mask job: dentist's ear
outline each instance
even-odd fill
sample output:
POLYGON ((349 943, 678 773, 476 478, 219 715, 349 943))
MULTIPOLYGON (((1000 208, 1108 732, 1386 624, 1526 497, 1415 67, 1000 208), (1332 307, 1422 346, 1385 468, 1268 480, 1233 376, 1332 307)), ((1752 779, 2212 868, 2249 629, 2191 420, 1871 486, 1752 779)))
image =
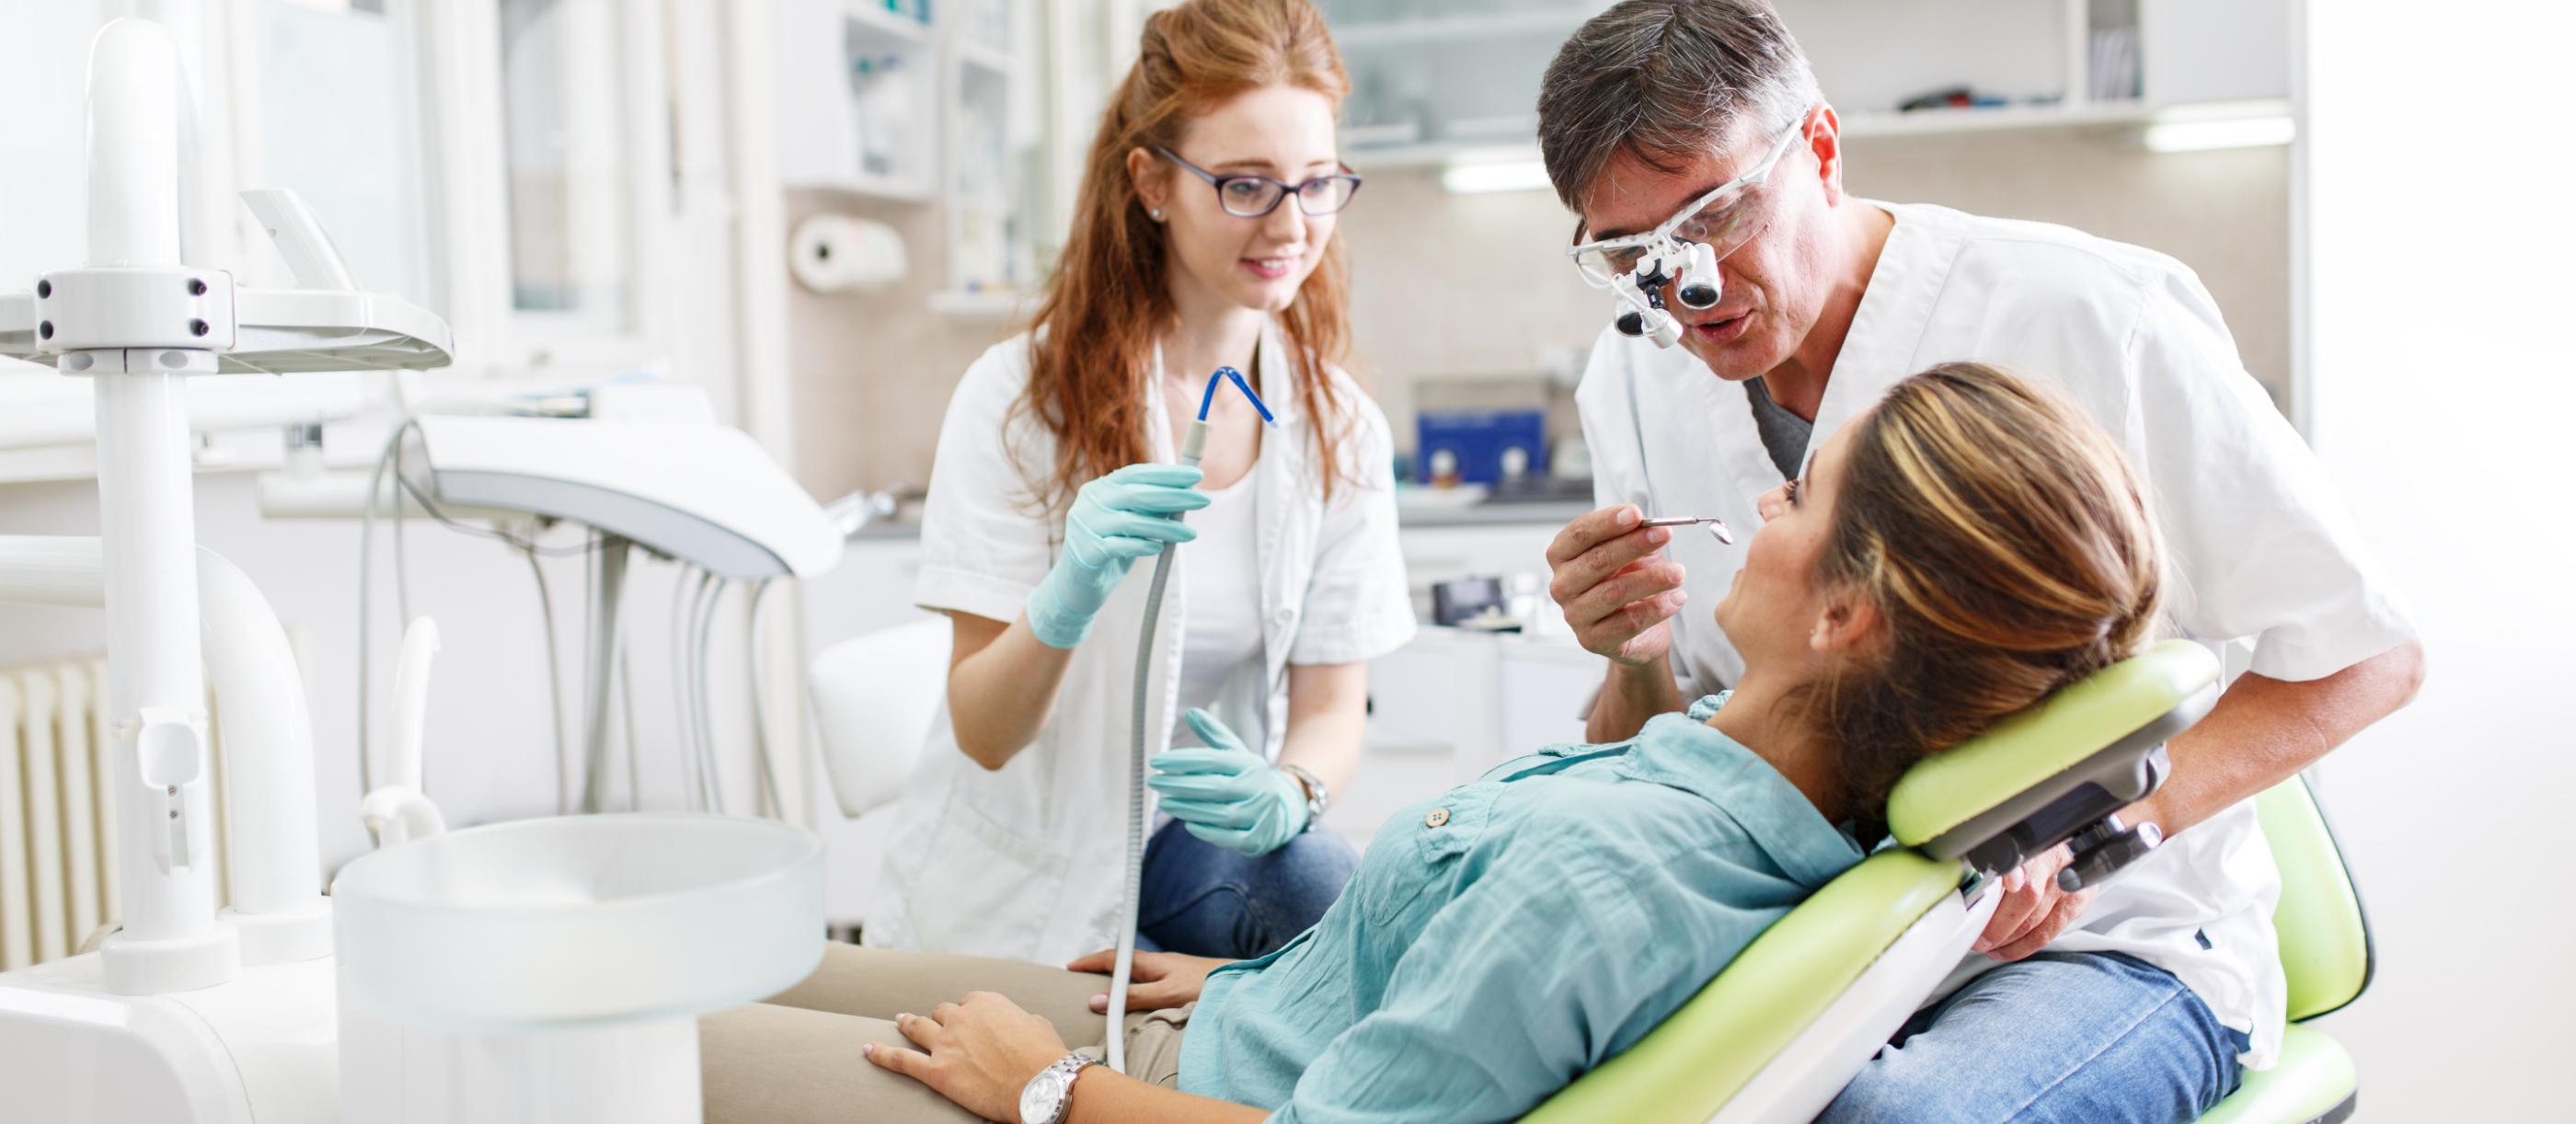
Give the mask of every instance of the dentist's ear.
POLYGON ((1809 633, 1809 643, 1812 650, 1827 654, 1854 654, 1866 650, 1879 641, 1885 630, 1884 619, 1873 604, 1865 599, 1845 593, 1839 593, 1830 598, 1809 633))

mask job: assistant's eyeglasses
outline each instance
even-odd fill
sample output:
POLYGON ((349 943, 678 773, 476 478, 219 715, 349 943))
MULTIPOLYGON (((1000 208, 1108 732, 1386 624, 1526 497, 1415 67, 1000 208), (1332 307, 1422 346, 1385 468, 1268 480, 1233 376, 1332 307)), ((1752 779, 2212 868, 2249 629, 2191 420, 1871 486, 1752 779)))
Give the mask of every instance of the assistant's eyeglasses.
POLYGON ((1362 177, 1345 169, 1342 173, 1313 178, 1294 185, 1265 176, 1245 174, 1218 175, 1193 165, 1166 148, 1156 147, 1155 152, 1214 186, 1222 208, 1231 216, 1253 218, 1269 215, 1291 192, 1297 197, 1300 210, 1309 217, 1333 214, 1347 207, 1361 185, 1362 177))

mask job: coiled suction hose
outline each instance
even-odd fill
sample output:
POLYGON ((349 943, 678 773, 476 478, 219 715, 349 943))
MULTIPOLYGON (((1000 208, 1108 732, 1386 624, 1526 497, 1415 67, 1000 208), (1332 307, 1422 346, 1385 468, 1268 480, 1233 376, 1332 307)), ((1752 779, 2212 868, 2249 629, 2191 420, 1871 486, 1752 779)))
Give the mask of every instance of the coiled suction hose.
MULTIPOLYGON (((1132 700, 1129 806, 1126 827, 1126 863, 1118 942, 1107 1012, 1106 1052, 1109 1068, 1125 1074, 1123 1022, 1132 969, 1141 893, 1141 871, 1145 846, 1144 813, 1148 751, 1146 719, 1148 714, 1150 667, 1161 605, 1178 544, 1168 544, 1159 553, 1151 580, 1138 648, 1132 700)), ((1219 386, 1229 378, 1253 404, 1265 423, 1275 427, 1275 418, 1238 369, 1223 365, 1210 375, 1196 419, 1189 425, 1179 451, 1182 465, 1199 466, 1209 432, 1207 416, 1219 386)))

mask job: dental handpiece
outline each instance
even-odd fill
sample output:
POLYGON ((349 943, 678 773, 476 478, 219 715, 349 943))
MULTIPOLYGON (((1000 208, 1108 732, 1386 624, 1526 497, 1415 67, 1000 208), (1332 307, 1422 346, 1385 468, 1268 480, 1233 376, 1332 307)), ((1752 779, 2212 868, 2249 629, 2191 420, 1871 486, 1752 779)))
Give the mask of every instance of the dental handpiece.
POLYGON ((1711 535, 1722 543, 1731 545, 1734 541, 1731 530, 1717 517, 1658 517, 1642 520, 1641 527, 1673 527, 1697 524, 1705 524, 1711 535))
MULTIPOLYGON (((1141 892, 1141 871, 1145 847, 1143 811, 1146 798, 1148 687, 1159 616, 1178 543, 1163 546, 1153 570, 1137 649, 1130 722, 1131 748, 1123 898, 1106 1014, 1105 1046, 1109 1068, 1126 1073, 1124 1018, 1132 976, 1141 892)), ((1265 424, 1277 428, 1275 417, 1238 369, 1223 365, 1210 376, 1198 415, 1184 432, 1179 451, 1182 464, 1199 466, 1211 429, 1207 419, 1217 389, 1229 378, 1255 407, 1265 424)), ((1183 514, 1175 512, 1168 517, 1178 522, 1183 514)))

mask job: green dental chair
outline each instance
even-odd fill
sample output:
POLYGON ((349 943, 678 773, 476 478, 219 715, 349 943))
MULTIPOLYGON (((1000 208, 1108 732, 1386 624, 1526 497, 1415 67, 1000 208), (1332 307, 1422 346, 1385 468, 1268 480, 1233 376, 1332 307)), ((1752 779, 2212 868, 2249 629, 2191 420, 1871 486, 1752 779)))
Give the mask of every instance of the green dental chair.
MULTIPOLYGON (((2169 770, 2162 744, 2204 715, 2216 699, 2220 664, 2205 648, 2172 640, 2077 683, 1953 751, 1919 763, 1888 800, 1890 830, 1898 843, 1857 864, 1772 926, 1694 997, 1636 1046, 1586 1074, 1522 1119, 1528 1124, 1618 1121, 1639 1124, 1803 1124, 1815 1117, 1959 963, 2001 897, 1986 891, 1996 875, 2061 841, 2072 840, 2077 858, 2067 869, 2086 885, 2106 878, 2156 846, 2154 828, 2126 829, 2113 813, 2156 788, 2169 770)), ((2331 1037, 2297 1024, 2351 1003, 2370 981, 2370 943, 2361 908, 2335 843, 2304 781, 2295 777, 2258 797, 2258 816, 2284 880, 2275 920, 2288 981, 2288 1026, 2276 1068, 2245 1074, 2241 1089, 2201 1118, 2209 1124, 2339 1124, 2354 1111, 2356 1075, 2350 1056, 2331 1037)))

